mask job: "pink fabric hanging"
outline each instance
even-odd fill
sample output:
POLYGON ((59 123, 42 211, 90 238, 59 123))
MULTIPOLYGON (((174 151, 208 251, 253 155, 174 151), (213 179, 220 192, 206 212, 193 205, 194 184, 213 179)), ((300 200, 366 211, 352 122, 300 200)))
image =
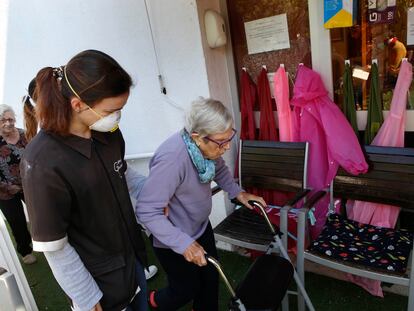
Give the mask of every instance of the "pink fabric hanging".
MULTIPOLYGON (((263 67, 258 77, 257 82, 258 99, 260 108, 260 122, 259 135, 258 139, 263 140, 278 141, 278 134, 276 129, 276 125, 273 111, 272 106, 272 102, 269 81, 267 75, 267 71, 265 67, 263 67)), ((281 192, 262 189, 254 189, 252 193, 259 195, 263 197, 267 203, 276 205, 280 205, 284 204, 291 195, 281 192)))
POLYGON ((258 96, 260 108, 260 119, 259 140, 266 140, 277 141, 278 138, 272 105, 270 89, 269 83, 267 75, 267 70, 263 67, 258 77, 257 88, 258 92, 258 96))
MULTIPOLYGON (((403 61, 400 70, 397 82, 394 91, 389 114, 371 144, 377 146, 404 147, 404 139, 406 115, 406 110, 407 96, 412 80, 412 65, 407 61, 403 61)), ((373 203, 369 202, 355 201, 347 204, 348 218, 363 223, 388 228, 394 228, 396 224, 400 210, 399 207, 383 204, 373 203)), ((383 294, 380 281, 373 280, 348 274, 348 279, 361 286, 373 295, 383 297, 383 294)))
POLYGON ((250 76, 245 69, 242 69, 241 76, 241 93, 240 97, 241 119, 241 129, 240 138, 243 140, 254 140, 256 137, 256 127, 254 117, 254 111, 253 111, 257 96, 256 91, 256 86, 252 80, 250 76))
MULTIPOLYGON (((310 142, 308 168, 308 184, 315 191, 323 189, 329 186, 337 171, 339 165, 352 174, 366 173, 368 167, 355 133, 339 108, 331 101, 318 73, 300 64, 298 68, 294 89, 294 94, 291 103, 294 107, 292 128, 294 141, 305 141, 310 142)), ((310 228, 312 238, 316 238, 322 229, 325 222, 328 209, 329 198, 325 197, 316 207, 315 215, 316 219, 316 224, 310 228)))
POLYGON ((408 92, 413 78, 412 69, 412 65, 407 61, 403 61, 401 65, 399 74, 393 94, 390 111, 388 116, 371 144, 377 146, 381 146, 404 147, 405 122, 406 118, 406 108, 408 92))
POLYGON ((285 141, 287 142, 292 141, 292 129, 291 114, 291 110, 289 102, 289 87, 288 80, 284 66, 280 66, 275 74, 274 79, 274 94, 276 102, 278 119, 279 131, 279 137, 280 141, 285 141))

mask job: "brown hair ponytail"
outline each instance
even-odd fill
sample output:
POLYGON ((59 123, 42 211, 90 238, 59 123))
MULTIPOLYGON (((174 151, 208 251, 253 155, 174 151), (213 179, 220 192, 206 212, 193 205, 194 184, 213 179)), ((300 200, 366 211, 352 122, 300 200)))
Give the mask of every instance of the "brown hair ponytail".
POLYGON ((28 90, 28 94, 23 97, 23 103, 24 121, 25 135, 28 142, 35 136, 37 132, 38 124, 36 117, 35 107, 32 104, 31 99, 34 100, 34 95, 36 84, 35 79, 31 79, 33 80, 29 83, 28 90))
POLYGON ((67 135, 72 115, 72 111, 69 99, 63 96, 61 90, 61 78, 54 73, 54 68, 50 67, 45 67, 39 71, 36 77, 36 91, 35 91, 37 119, 41 128, 46 131, 67 135))

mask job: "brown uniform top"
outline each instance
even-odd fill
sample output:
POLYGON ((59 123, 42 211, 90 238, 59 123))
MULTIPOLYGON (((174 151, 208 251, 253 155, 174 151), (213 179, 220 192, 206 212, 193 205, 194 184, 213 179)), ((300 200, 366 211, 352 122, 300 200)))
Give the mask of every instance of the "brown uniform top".
POLYGON ((68 241, 78 253, 85 266, 94 278, 103 293, 101 304, 104 310, 113 311, 125 308, 135 293, 137 286, 135 278, 135 264, 137 258, 146 266, 145 246, 141 234, 141 228, 136 221, 125 178, 126 164, 124 160, 124 142, 121 132, 118 130, 113 133, 92 132, 92 139, 86 139, 76 136, 63 137, 41 131, 28 145, 21 162, 21 175, 32 231, 33 247, 35 251, 51 251, 58 250, 68 241))

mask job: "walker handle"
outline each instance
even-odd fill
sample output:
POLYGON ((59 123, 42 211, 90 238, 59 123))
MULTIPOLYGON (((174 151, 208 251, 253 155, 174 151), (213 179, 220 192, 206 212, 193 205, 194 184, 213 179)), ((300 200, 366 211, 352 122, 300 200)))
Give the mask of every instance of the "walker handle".
POLYGON ((250 205, 257 207, 260 211, 262 215, 265 219, 273 235, 276 235, 277 233, 272 223, 271 223, 265 210, 261 203, 257 202, 259 201, 249 200, 251 201, 248 201, 250 205))
POLYGON ((206 260, 212 264, 217 270, 224 282, 230 293, 232 297, 233 298, 237 298, 234 290, 226 276, 218 260, 206 253, 204 254, 206 259, 206 260))
MULTIPOLYGON (((264 208, 258 201, 253 200, 249 200, 248 202, 249 204, 258 208, 265 219, 268 226, 270 230, 274 237, 276 234, 280 234, 281 233, 277 233, 274 227, 270 221, 264 208)), ((232 203, 238 205, 245 205, 240 202, 240 201, 235 198, 231 200, 232 203)))

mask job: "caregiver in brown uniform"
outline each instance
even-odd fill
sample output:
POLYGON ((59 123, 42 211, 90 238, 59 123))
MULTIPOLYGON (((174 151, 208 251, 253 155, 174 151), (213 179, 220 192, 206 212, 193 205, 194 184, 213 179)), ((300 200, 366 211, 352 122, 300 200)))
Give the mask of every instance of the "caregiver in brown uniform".
POLYGON ((36 114, 41 130, 28 145, 21 163, 22 179, 31 225, 34 250, 43 252, 59 284, 71 300, 73 310, 99 310, 112 311, 129 310, 140 311, 147 310, 146 299, 146 284, 143 268, 146 264, 145 248, 140 227, 136 221, 125 178, 126 164, 124 160, 124 141, 118 126, 121 110, 127 102, 132 81, 127 72, 111 57, 99 51, 89 50, 77 54, 64 66, 56 68, 48 67, 41 69, 36 77, 36 114))

